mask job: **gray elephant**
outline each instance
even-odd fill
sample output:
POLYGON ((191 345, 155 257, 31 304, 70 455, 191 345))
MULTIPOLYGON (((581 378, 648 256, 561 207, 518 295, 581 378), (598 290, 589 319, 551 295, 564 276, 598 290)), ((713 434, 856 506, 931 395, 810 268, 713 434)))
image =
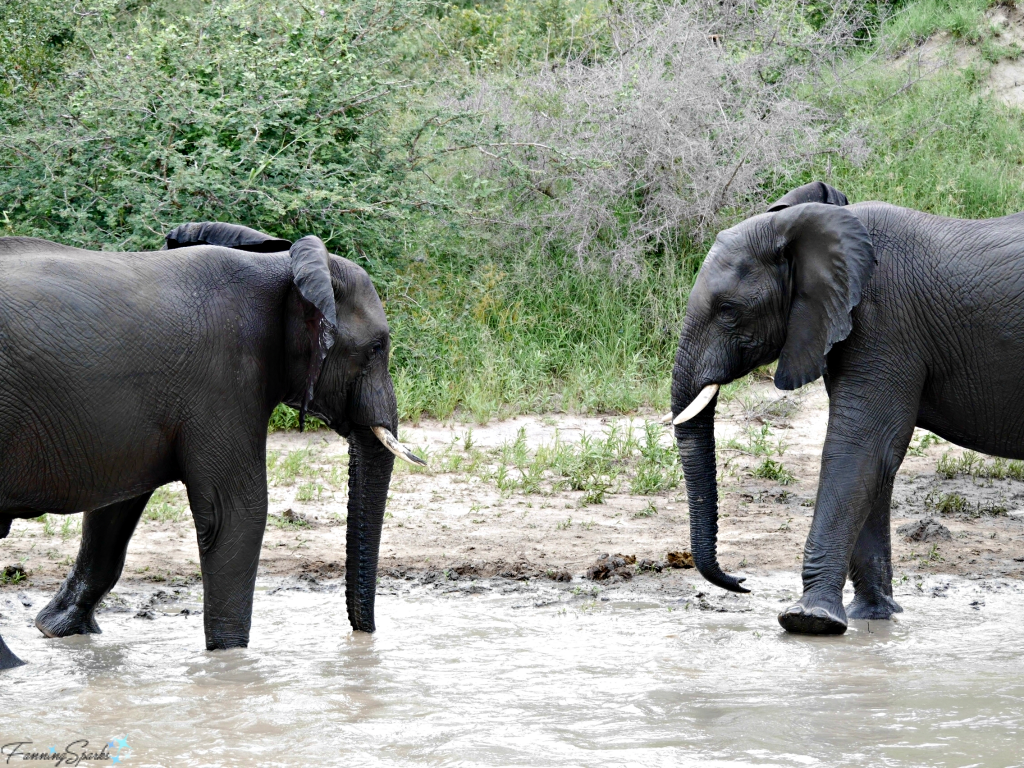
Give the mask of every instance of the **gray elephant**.
MULTIPOLYGON (((98 631, 93 609, 120 577, 128 542, 153 490, 173 480, 184 481, 195 522, 203 581, 206 643, 209 649, 243 647, 248 643, 254 587, 267 512, 266 437, 270 412, 282 402, 321 419, 350 442, 346 585, 348 619, 355 630, 374 631, 374 601, 379 542, 394 456, 420 462, 396 440, 398 410, 388 369, 389 331, 382 304, 367 273, 352 262, 329 254, 320 239, 309 235, 292 244, 234 224, 199 223, 180 226, 167 236, 165 250, 143 253, 97 253, 30 238, 0 238, 0 413, 0 538, 7 535, 13 518, 84 512, 79 557, 56 597, 39 614, 36 625, 50 637, 98 631)), ((0 638, 0 669, 21 664, 0 638)))
POLYGON ((979 221, 948 219, 873 201, 844 207, 845 198, 821 183, 796 190, 767 212, 719 233, 694 283, 674 367, 672 394, 675 433, 684 469, 691 516, 691 545, 696 566, 708 581, 730 591, 748 591, 718 565, 716 551, 718 506, 715 467, 714 414, 719 386, 777 359, 776 387, 792 390, 823 376, 831 402, 813 521, 804 552, 802 598, 778 616, 786 631, 832 635, 846 631, 848 618, 887 619, 900 610, 892 595, 890 504, 894 478, 917 425, 958 445, 1007 458, 1024 459, 1024 244, 1024 214, 979 221), (856 592, 849 609, 842 605, 842 590, 849 575, 856 592))

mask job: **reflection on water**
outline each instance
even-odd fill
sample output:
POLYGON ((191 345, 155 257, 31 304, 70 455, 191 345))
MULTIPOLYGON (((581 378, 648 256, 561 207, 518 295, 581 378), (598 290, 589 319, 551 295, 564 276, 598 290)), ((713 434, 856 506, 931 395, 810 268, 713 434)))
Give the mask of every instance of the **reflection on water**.
POLYGON ((28 625, 46 597, 32 592, 33 608, 0 601, 6 639, 31 665, 0 675, 0 734, 3 742, 31 740, 38 746, 85 737, 97 744, 125 735, 133 753, 123 764, 154 766, 460 765, 591 766, 607 764, 657 766, 1024 766, 1024 645, 1021 641, 1023 596, 1017 584, 960 582, 899 597, 907 612, 895 623, 861 622, 841 638, 801 638, 784 635, 773 618, 784 596, 796 591, 796 577, 759 579, 759 594, 733 603, 750 611, 723 613, 639 595, 589 603, 561 592, 562 601, 546 605, 537 596, 485 594, 444 599, 424 591, 378 597, 376 636, 350 633, 341 592, 262 591, 257 595, 250 650, 203 652, 202 615, 136 619, 130 614, 102 614, 103 636, 47 641, 28 625))

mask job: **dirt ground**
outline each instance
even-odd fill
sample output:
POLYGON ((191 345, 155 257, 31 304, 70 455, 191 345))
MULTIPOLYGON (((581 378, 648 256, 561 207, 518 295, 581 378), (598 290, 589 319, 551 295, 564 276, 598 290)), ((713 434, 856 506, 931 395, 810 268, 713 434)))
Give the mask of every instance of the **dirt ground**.
MULTIPOLYGON (((519 418, 485 425, 428 421, 401 429, 401 438, 430 460, 426 471, 399 464, 393 481, 381 546, 381 575, 443 581, 480 577, 579 579, 603 553, 636 557, 610 581, 631 577, 644 559, 665 566, 668 553, 688 550, 688 510, 678 468, 668 465, 655 481, 677 486, 647 494, 636 491, 639 467, 628 459, 628 435, 641 436, 658 413, 640 417, 585 417, 561 415, 519 418), (609 476, 597 482, 597 490, 571 490, 572 482, 541 461, 557 445, 570 458, 595 444, 620 447, 609 476), (530 467, 548 466, 529 483, 530 467)), ((749 575, 800 570, 803 544, 812 516, 829 402, 820 381, 794 393, 779 393, 769 382, 757 382, 719 403, 716 429, 721 499, 719 559, 727 571, 749 575), (771 480, 753 476, 770 458, 771 480)), ((977 470, 946 477, 964 451, 919 431, 896 481, 893 508, 893 555, 897 581, 918 574, 952 574, 970 577, 1024 577, 1024 481, 987 477, 977 470), (913 540, 897 530, 921 521, 923 540, 913 540)), ((262 552, 261 575, 331 579, 344 573, 347 458, 345 441, 331 433, 270 435, 270 518, 262 552)), ((129 549, 121 587, 145 583, 196 583, 199 573, 194 529, 180 484, 159 494, 138 527, 129 549)), ((0 567, 21 565, 28 579, 1 589, 57 587, 77 553, 80 521, 75 516, 38 521, 17 520, 0 547, 0 567)), ((673 455, 669 430, 652 431, 662 460, 673 455)), ((634 588, 646 577, 638 573, 634 588)))

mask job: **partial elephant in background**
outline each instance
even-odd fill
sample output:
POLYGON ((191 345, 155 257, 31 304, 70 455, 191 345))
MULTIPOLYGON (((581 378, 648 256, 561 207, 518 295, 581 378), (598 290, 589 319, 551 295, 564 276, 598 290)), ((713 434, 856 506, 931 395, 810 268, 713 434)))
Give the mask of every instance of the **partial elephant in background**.
POLYGON ((690 508, 692 550, 696 566, 709 582, 742 593, 741 580, 722 572, 716 557, 718 507, 715 466, 714 415, 718 387, 777 359, 776 387, 792 390, 823 376, 831 404, 813 521, 804 552, 803 596, 778 616, 782 626, 793 633, 832 634, 846 631, 848 617, 886 619, 901 608, 893 601, 889 519, 893 482, 916 425, 970 449, 1009 458, 1024 459, 1024 213, 979 222, 944 218, 877 202, 843 206, 844 196, 817 182, 790 193, 768 212, 719 233, 694 283, 674 367, 672 395, 676 439, 684 469, 690 508), (856 595, 848 611, 842 604, 842 589, 849 575, 856 595))
MULTIPOLYGON (((290 243, 235 224, 185 224, 167 235, 165 250, 145 253, 97 253, 30 238, 0 238, 0 411, 0 539, 8 534, 12 518, 84 512, 79 557, 56 597, 40 613, 35 623, 49 637, 99 631, 93 609, 120 578, 128 542, 153 490, 171 481, 184 481, 195 522, 203 577, 206 644, 209 649, 247 646, 254 588, 267 511, 266 438, 269 415, 281 401, 322 420, 350 442, 346 583, 347 614, 354 630, 374 631, 374 601, 379 542, 394 456, 423 463, 397 442, 397 406, 388 368, 389 330, 382 304, 367 273, 352 262, 329 254, 321 240, 312 235, 290 243)), ((0 639, 0 669, 21 664, 0 639)))

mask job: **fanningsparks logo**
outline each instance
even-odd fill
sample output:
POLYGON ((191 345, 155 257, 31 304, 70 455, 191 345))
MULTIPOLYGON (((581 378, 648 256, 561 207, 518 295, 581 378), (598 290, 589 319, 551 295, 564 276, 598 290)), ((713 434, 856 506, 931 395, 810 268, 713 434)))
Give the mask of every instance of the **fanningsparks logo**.
POLYGON ((131 756, 131 749, 126 737, 109 740, 100 750, 90 746, 90 741, 85 739, 73 741, 63 747, 53 746, 44 749, 36 746, 31 740, 11 742, 0 746, 0 756, 7 765, 25 762, 42 762, 51 763, 55 766, 75 766, 97 762, 109 762, 113 764, 121 764, 131 756))

